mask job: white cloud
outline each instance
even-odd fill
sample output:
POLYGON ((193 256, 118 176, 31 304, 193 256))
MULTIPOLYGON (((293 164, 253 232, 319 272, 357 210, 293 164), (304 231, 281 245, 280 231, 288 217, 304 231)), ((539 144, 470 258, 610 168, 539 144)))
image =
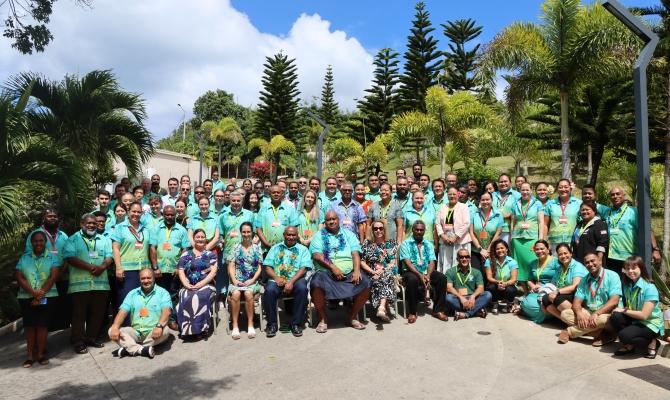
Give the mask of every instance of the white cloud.
POLYGON ((11 48, 8 39, 0 38, 0 79, 4 80, 12 74, 28 70, 42 73, 53 79, 61 79, 65 74, 84 73, 94 69, 113 69, 123 89, 142 93, 147 102, 149 115, 148 126, 156 138, 164 137, 180 122, 182 114, 176 103, 182 103, 189 115, 195 99, 207 90, 220 88, 233 93, 240 105, 256 105, 265 58, 282 50, 292 58, 296 58, 300 83, 301 99, 311 103, 313 96, 319 97, 327 64, 334 65, 336 99, 344 110, 355 108, 353 98, 362 96, 372 77, 372 56, 359 42, 342 31, 331 29, 330 22, 317 15, 300 14, 287 35, 277 36, 260 32, 246 15, 234 9, 229 1, 207 0, 188 2, 176 0, 119 0, 114 1, 96 1, 92 10, 78 8, 72 1, 57 2, 50 27, 55 38, 44 53, 25 56, 11 48))

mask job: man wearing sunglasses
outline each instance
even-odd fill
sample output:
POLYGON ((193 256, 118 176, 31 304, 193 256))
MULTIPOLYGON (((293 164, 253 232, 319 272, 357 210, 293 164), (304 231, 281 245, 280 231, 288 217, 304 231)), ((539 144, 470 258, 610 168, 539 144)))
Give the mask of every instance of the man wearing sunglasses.
POLYGON ((446 276, 448 281, 447 288, 446 302, 450 312, 454 312, 454 320, 465 319, 472 317, 476 315, 486 319, 486 306, 491 302, 492 296, 490 292, 484 290, 483 278, 481 272, 477 269, 471 267, 470 263, 471 257, 469 251, 465 249, 460 249, 457 253, 457 259, 458 265, 446 271, 446 276))

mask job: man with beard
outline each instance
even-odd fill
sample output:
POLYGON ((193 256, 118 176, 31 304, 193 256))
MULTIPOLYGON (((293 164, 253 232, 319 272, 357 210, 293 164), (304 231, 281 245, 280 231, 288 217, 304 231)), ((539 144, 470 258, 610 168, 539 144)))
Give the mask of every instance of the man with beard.
POLYGON ((419 179, 423 172, 422 171, 422 166, 420 163, 416 163, 412 166, 412 170, 414 181, 418 183, 419 179))
POLYGON ((393 200, 396 200, 399 204, 400 209, 404 212, 407 208, 411 207, 412 202, 409 193, 409 183, 406 177, 398 177, 396 185, 396 190, 393 196, 393 200))
POLYGON ((341 226, 349 230, 356 235, 361 243, 365 240, 367 217, 361 205, 352 198, 353 192, 352 183, 346 182, 341 186, 341 199, 331 203, 330 210, 336 212, 341 223, 341 226))

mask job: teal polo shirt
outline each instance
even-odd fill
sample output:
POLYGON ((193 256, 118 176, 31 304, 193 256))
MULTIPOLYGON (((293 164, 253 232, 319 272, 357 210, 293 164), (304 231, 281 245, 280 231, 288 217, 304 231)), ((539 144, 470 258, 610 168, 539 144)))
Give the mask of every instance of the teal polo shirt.
POLYGON ((341 195, 339 191, 335 191, 337 192, 331 197, 328 197, 328 196, 325 191, 323 191, 318 194, 318 199, 320 203, 320 206, 321 210, 325 213, 330 209, 331 203, 337 202, 337 201, 341 200, 341 195))
POLYGON ((267 241, 272 245, 283 241, 283 233, 285 228, 289 226, 293 226, 297 227, 299 225, 298 216, 294 208, 283 202, 276 207, 269 203, 262 207, 256 216, 254 223, 254 229, 261 229, 267 241))
POLYGON ((432 243, 424 238, 422 241, 422 247, 421 252, 419 252, 417 242, 412 234, 408 239, 404 240, 400 248, 400 259, 401 265, 404 265, 403 261, 408 259, 419 273, 426 274, 431 261, 435 262, 436 260, 434 247, 432 243))
POLYGON ((177 264, 180 256, 184 250, 190 247, 190 243, 186 228, 176 223, 169 229, 163 220, 160 224, 150 231, 150 245, 156 247, 157 259, 157 267, 164 273, 173 273, 176 269, 177 264))
POLYGON ((309 270, 313 268, 311 255, 307 247, 297 242, 293 247, 286 246, 285 242, 281 242, 272 247, 263 261, 263 265, 271 267, 274 270, 275 274, 288 280, 292 279, 301 268, 309 270))
POLYGON ((141 224, 143 225, 150 231, 154 230, 163 220, 163 216, 157 216, 151 213, 146 213, 144 214, 143 214, 140 220, 141 224))
MULTIPOLYGON (((112 259, 112 249, 111 240, 107 237, 96 233, 91 239, 85 237, 80 230, 71 236, 66 243, 63 253, 63 259, 76 258, 80 260, 100 267, 106 259, 112 259)), ((100 274, 98 277, 94 276, 88 271, 72 267, 69 270, 69 284, 68 293, 73 293, 89 291, 104 291, 110 289, 107 273, 100 274)))
POLYGON ((515 221, 514 225, 514 229, 512 233, 512 238, 529 239, 539 239, 539 218, 544 208, 541 203, 533 196, 529 201, 524 203, 522 200, 517 201, 512 208, 512 215, 515 221))
POLYGON ((467 289, 467 295, 471 295, 476 291, 477 287, 484 285, 483 277, 480 271, 470 266, 468 271, 464 274, 456 265, 446 271, 445 275, 448 283, 452 283, 453 288, 460 292, 460 289, 467 289))
POLYGON ((426 201, 426 204, 431 207, 432 207, 434 213, 436 216, 438 212, 442 205, 449 205, 448 200, 446 194, 444 194, 441 200, 437 201, 433 195, 430 199, 430 201, 426 201))
MULTIPOLYGON (((111 207, 111 200, 106 213, 105 212, 106 215, 105 228, 108 229, 112 227, 115 223, 116 219, 113 209, 113 207, 111 207)), ((91 212, 93 213, 94 212, 101 211, 99 206, 91 212)))
POLYGON ((372 193, 374 192, 369 192, 365 194, 365 200, 370 200, 374 202, 378 202, 381 201, 381 196, 379 192, 379 190, 376 191, 378 192, 372 193))
POLYGON ((29 254, 33 252, 31 240, 33 233, 40 231, 45 233, 47 239, 46 242, 46 250, 55 255, 59 263, 59 265, 63 265, 64 261, 62 254, 65 245, 68 239, 68 235, 59 229, 56 234, 53 238, 43 227, 39 227, 30 233, 27 238, 24 253, 29 254))
POLYGON ((112 242, 119 243, 120 249, 121 267, 125 270, 134 271, 150 267, 150 262, 148 256, 150 233, 140 222, 138 233, 139 241, 130 230, 131 227, 127 221, 116 226, 111 236, 112 242))
MULTIPOLYGON (((29 253, 25 253, 20 257, 16 267, 21 272, 33 289, 40 289, 48 279, 51 274, 51 270, 59 268, 62 264, 62 260, 56 255, 48 251, 44 251, 41 255, 35 255, 32 251, 29 253)), ((19 285, 17 299, 30 299, 33 297, 19 285)), ((58 293, 55 284, 46 292, 45 297, 57 297, 58 293)))
POLYGON ((624 204, 618 209, 608 207, 603 211, 604 219, 608 226, 609 240, 609 251, 608 258, 619 260, 624 260, 630 256, 637 254, 637 209, 627 204, 624 204))
POLYGON ((318 209, 318 213, 319 215, 317 220, 312 220, 309 213, 303 210, 297 212, 299 225, 298 226, 298 232, 300 236, 304 239, 309 239, 317 233, 321 224, 323 224, 325 219, 325 214, 322 209, 318 209))
POLYGON ((572 259, 565 272, 557 258, 553 258, 552 262, 550 267, 554 270, 554 275, 552 279, 552 282, 556 287, 561 288, 572 285, 573 280, 578 277, 583 279, 586 276, 590 274, 583 264, 573 259, 572 259))
POLYGON ((228 254, 231 252, 235 245, 241 243, 240 227, 242 223, 247 222, 254 224, 254 213, 245 209, 241 209, 236 215, 231 209, 227 209, 219 218, 219 226, 220 234, 224 242, 224 254, 228 254))
POLYGON ((493 193, 492 198, 492 207, 500 212, 505 220, 505 224, 503 226, 502 233, 509 233, 509 218, 511 217, 512 209, 516 202, 520 200, 521 196, 519 192, 513 189, 509 189, 504 195, 497 191, 493 193))
MULTIPOLYGON (((518 264, 512 257, 506 256, 502 264, 496 263, 496 269, 495 274, 492 278, 501 281, 506 281, 510 279, 512 270, 518 269, 518 264)), ((485 269, 491 269, 491 260, 490 258, 486 260, 484 265, 485 269)))
POLYGON ((545 217, 550 217, 548 229, 548 240, 553 246, 562 243, 570 243, 578 221, 579 215, 579 211, 582 201, 572 196, 563 210, 559 198, 548 200, 544 210, 545 217))
POLYGON ((405 228, 406 237, 412 236, 412 226, 415 221, 422 220, 425 224, 426 232, 425 230, 424 239, 429 241, 434 247, 434 227, 436 215, 432 207, 423 206, 425 207, 420 211, 415 210, 413 207, 403 211, 403 221, 405 228))
POLYGON ((187 229, 194 231, 198 229, 203 229, 205 232, 208 242, 214 238, 215 234, 219 227, 219 220, 214 216, 210 213, 203 217, 199 212, 198 214, 194 216, 189 218, 187 225, 187 229))
MULTIPOLYGON (((353 263, 352 252, 362 253, 358 238, 354 233, 340 226, 338 234, 329 233, 326 228, 322 228, 312 239, 309 249, 312 255, 318 252, 328 259, 345 274, 350 273, 353 269, 353 263)), ((318 263, 315 267, 316 271, 330 271, 318 263)))
POLYGON ((160 320, 162 310, 167 309, 172 309, 172 303, 168 291, 155 284, 153 289, 150 293, 145 294, 141 286, 130 291, 119 308, 123 310, 130 316, 131 326, 139 335, 144 336, 152 331, 160 320), (147 309, 147 314, 142 317, 143 309, 147 309))
POLYGON ((216 203, 212 202, 209 210, 210 214, 214 216, 218 220, 225 212, 230 210, 230 206, 223 205, 220 209, 217 209, 215 204, 216 203))
POLYGON ((543 265, 539 265, 539 261, 540 260, 536 259, 531 262, 529 280, 530 280, 538 284, 544 284, 552 282, 557 271, 556 266, 556 261, 554 257, 549 256, 543 265))
POLYGON ((628 283, 623 286, 624 305, 632 310, 641 311, 645 302, 652 302, 654 305, 652 312, 647 320, 641 320, 633 319, 634 324, 642 325, 657 333, 664 334, 664 320, 662 312, 660 308, 659 294, 658 290, 654 284, 642 278, 638 278, 637 282, 633 283, 628 283))
POLYGON ((580 283, 577 288, 575 295, 575 299, 583 300, 583 307, 593 312, 602 307, 612 296, 616 295, 620 296, 619 302, 619 306, 623 305, 621 299, 622 293, 621 281, 618 274, 613 271, 602 268, 599 275, 596 279, 589 273, 580 283))
MULTIPOLYGON (((498 229, 502 229, 505 223, 504 219, 501 213, 495 209, 491 209, 488 220, 483 210, 479 209, 474 213, 470 213, 470 222, 474 233, 483 249, 487 249, 496 233, 498 229)), ((479 253, 479 249, 472 248, 472 251, 479 253)))

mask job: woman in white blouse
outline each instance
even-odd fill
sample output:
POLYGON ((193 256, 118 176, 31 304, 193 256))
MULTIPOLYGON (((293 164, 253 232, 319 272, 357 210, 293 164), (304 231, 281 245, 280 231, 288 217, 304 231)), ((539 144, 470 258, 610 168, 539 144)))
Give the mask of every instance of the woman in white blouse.
POLYGON ((469 233, 470 219, 470 214, 467 205, 458 201, 458 188, 451 186, 447 192, 448 203, 441 206, 436 217, 435 225, 439 239, 439 249, 438 270, 443 273, 457 264, 456 256, 459 249, 464 248, 470 251, 471 237, 469 233))

